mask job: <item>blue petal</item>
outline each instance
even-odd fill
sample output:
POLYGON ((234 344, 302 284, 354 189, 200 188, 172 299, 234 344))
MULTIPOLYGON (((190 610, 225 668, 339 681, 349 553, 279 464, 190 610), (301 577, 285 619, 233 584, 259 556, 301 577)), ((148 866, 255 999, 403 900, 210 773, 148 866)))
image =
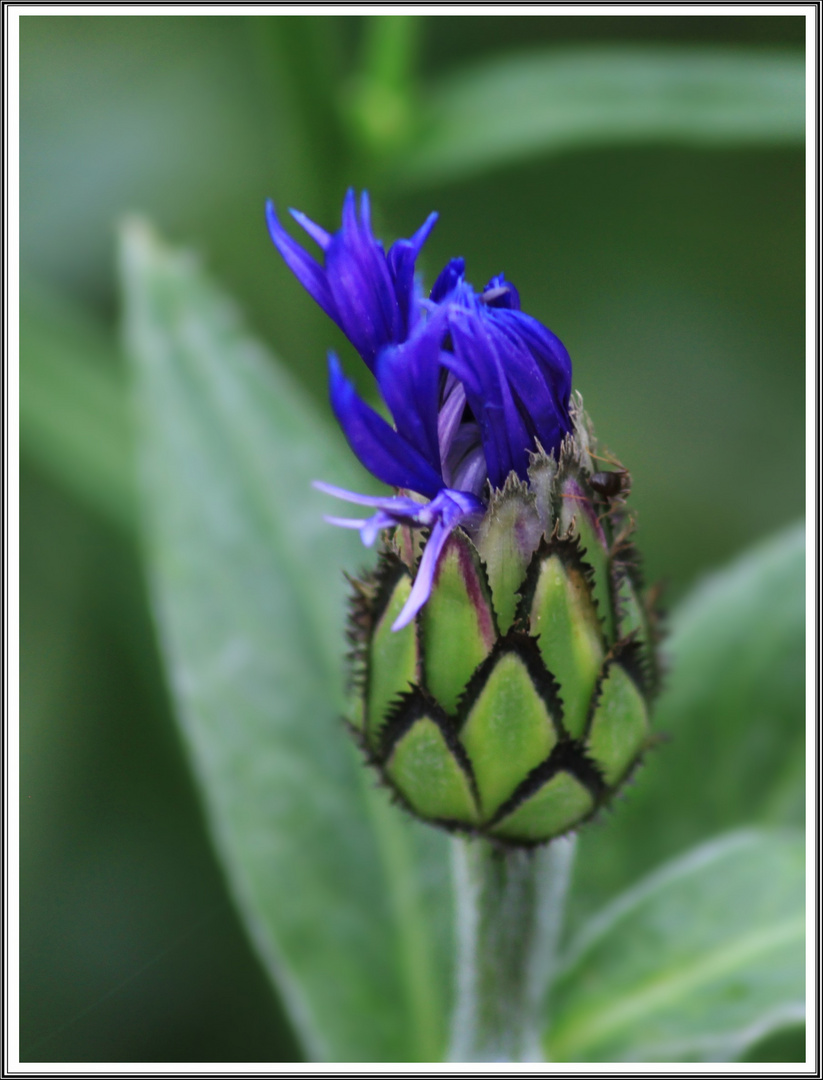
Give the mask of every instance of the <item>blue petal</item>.
POLYGON ((492 278, 485 287, 481 296, 483 303, 490 307, 497 309, 503 309, 520 310, 520 300, 519 293, 515 286, 506 280, 504 275, 500 274, 492 278))
POLYGON ((354 191, 350 188, 344 199, 341 227, 333 236, 298 210, 290 211, 293 217, 324 252, 324 266, 320 266, 281 226, 272 203, 267 203, 267 219, 273 242, 298 279, 326 313, 343 331, 371 369, 380 350, 388 344, 398 344, 406 339, 417 322, 420 302, 414 275, 415 261, 438 216, 433 213, 410 239, 397 241, 387 256, 382 245, 372 234, 368 193, 362 192, 359 221, 354 191))
POLYGON ((375 369, 375 373, 382 395, 392 414, 398 431, 423 454, 432 466, 439 471, 441 458, 438 436, 438 413, 441 377, 440 347, 446 328, 445 312, 438 312, 414 337, 399 346, 386 348, 379 355, 375 369))
POLYGON ((398 631, 409 623, 430 597, 439 557, 452 530, 463 521, 481 515, 485 509, 482 503, 463 492, 445 490, 422 511, 420 517, 425 513, 436 518, 421 559, 410 595, 392 626, 392 631, 398 631))
POLYGON ((357 220, 353 189, 348 189, 343 208, 343 227, 334 236, 326 252, 326 270, 329 289, 339 314, 336 321, 371 369, 377 353, 382 346, 400 340, 400 313, 384 251, 371 234, 368 218, 368 205, 366 201, 366 219, 361 224, 357 220))
POLYGON ((333 236, 320 226, 315 223, 300 211, 290 207, 289 212, 292 217, 317 244, 324 252, 329 246, 333 236))
POLYGON ((494 316, 498 324, 514 336, 519 338, 530 351, 542 369, 546 383, 554 389, 560 410, 566 417, 571 389, 572 365, 569 354, 562 342, 555 334, 533 317, 521 311, 495 311, 494 316))
POLYGON ((273 203, 270 199, 266 205, 267 224, 272 241, 286 263, 306 290, 330 318, 338 323, 337 309, 329 288, 325 272, 322 267, 289 236, 280 223, 273 203))
POLYGON ((397 514, 415 515, 420 509, 420 502, 405 496, 370 496, 350 491, 322 481, 315 481, 311 484, 316 489, 333 496, 355 504, 376 508, 397 514))
POLYGON ((439 409, 437 433, 441 463, 446 461, 453 441, 460 427, 466 403, 466 395, 462 383, 450 372, 443 389, 442 402, 439 409))
POLYGON ((359 530, 364 544, 371 546, 381 529, 400 524, 431 528, 409 598, 392 626, 393 632, 401 629, 411 621, 430 596, 438 558, 451 531, 462 522, 480 520, 485 510, 484 504, 470 493, 446 489, 441 490, 436 497, 426 504, 420 504, 403 497, 377 497, 365 496, 316 481, 315 487, 349 501, 375 507, 378 512, 368 519, 325 518, 330 523, 359 530))
POLYGON ((430 597, 438 558, 453 528, 441 520, 436 523, 432 529, 424 550, 410 594, 404 606, 392 625, 392 631, 397 631, 408 625, 430 597))
POLYGON ((462 384, 467 393, 478 395, 482 394, 483 385, 470 362, 452 353, 443 352, 442 363, 462 384))
POLYGON ((444 486, 441 476, 415 447, 396 431, 358 396, 353 386, 344 375, 336 357, 329 354, 329 380, 331 405, 353 451, 365 467, 378 479, 394 487, 412 490, 431 498, 444 486))
POLYGON ((401 334, 404 339, 412 330, 417 320, 417 314, 415 310, 415 284, 414 277, 416 260, 438 217, 437 212, 432 212, 423 224, 409 240, 397 240, 389 250, 388 257, 389 266, 395 285, 395 291, 401 315, 401 334))
POLYGON ((558 402, 556 380, 547 379, 545 371, 520 338, 508 332, 508 327, 500 327, 496 312, 488 318, 504 358, 506 376, 532 441, 538 439, 546 452, 558 449, 562 439, 569 429, 567 410, 558 402))
POLYGON ((481 311, 452 310, 450 317, 450 325, 456 357, 472 372, 478 388, 464 381, 468 402, 480 427, 489 478, 494 487, 501 487, 512 469, 524 479, 528 465, 528 453, 533 447, 533 442, 516 404, 507 378, 501 348, 501 335, 495 333, 489 317, 481 311))
POLYGON ((462 280, 465 270, 465 261, 461 256, 450 260, 439 274, 430 292, 430 300, 436 303, 442 302, 448 295, 452 293, 458 283, 462 280))
POLYGON ((483 492, 489 475, 479 426, 474 423, 463 423, 452 442, 443 465, 443 476, 449 488, 470 492, 479 497, 483 492))

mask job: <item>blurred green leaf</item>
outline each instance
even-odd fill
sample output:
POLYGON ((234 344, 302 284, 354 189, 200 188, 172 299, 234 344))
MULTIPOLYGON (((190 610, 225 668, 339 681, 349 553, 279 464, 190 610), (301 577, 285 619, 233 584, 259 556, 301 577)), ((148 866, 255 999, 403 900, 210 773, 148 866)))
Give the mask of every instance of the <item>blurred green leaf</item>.
POLYGON ((651 875, 590 921, 572 945, 556 986, 549 1046, 551 1060, 722 1061, 736 1057, 771 1030, 802 1019, 805 988, 804 907, 804 846, 797 834, 770 834, 753 831, 733 834, 709 842, 651 875))
POLYGON ((358 488, 364 483, 336 430, 322 423, 308 401, 268 353, 248 339, 232 306, 205 280, 193 259, 167 251, 138 223, 125 228, 122 259, 127 339, 135 368, 142 489, 149 571, 167 667, 186 743, 205 799, 211 830, 245 921, 310 1056, 316 1060, 437 1060, 442 1054, 450 951, 446 839, 401 817, 363 769, 340 720, 343 565, 353 568, 362 550, 356 535, 329 528, 321 517, 329 502, 309 487, 315 477, 358 488))
POLYGON ((418 144, 396 164, 398 179, 412 186, 464 177, 492 166, 535 155, 594 146, 656 142, 696 145, 786 144, 802 142, 805 130, 805 74, 803 54, 785 51, 755 51, 685 48, 587 46, 495 58, 446 76, 429 88, 423 119, 425 132, 418 144))
POLYGON ((805 1024, 795 1023, 772 1032, 750 1046, 740 1055, 738 1060, 752 1062, 804 1062, 806 1058, 806 1033, 805 1024))
POLYGON ((91 508, 122 529, 132 529, 134 514, 134 489, 131 455, 131 431, 121 359, 114 339, 85 314, 50 293, 27 282, 21 289, 20 322, 20 436, 22 452, 46 471, 49 476, 91 508))
POLYGON ((713 833, 748 822, 802 825, 804 812, 805 676, 805 558, 804 527, 798 524, 752 549, 723 571, 707 578, 671 616, 671 635, 663 642, 669 670, 665 689, 654 712, 655 729, 667 740, 649 755, 646 764, 607 825, 582 831, 575 890, 578 905, 591 909, 664 858, 713 833))

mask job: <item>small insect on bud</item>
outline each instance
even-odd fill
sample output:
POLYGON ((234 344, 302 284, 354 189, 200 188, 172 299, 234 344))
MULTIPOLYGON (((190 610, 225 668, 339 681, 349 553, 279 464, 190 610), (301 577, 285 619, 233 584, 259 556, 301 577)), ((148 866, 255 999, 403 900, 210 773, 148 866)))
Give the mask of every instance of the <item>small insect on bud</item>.
POLYGON ((631 483, 629 474, 625 469, 619 472, 613 471, 605 471, 594 473, 589 480, 590 486, 600 495, 607 499, 623 494, 627 494, 630 489, 631 483))
POLYGON ((350 626, 352 704, 349 721, 368 760, 403 807, 434 826, 486 836, 503 846, 533 846, 576 828, 612 798, 650 746, 649 705, 657 685, 657 631, 653 607, 645 603, 625 503, 632 482, 627 469, 599 453, 580 399, 571 397, 571 362, 563 344, 551 331, 521 310, 518 290, 500 274, 477 293, 465 279, 463 259, 452 259, 423 300, 413 266, 437 216, 431 216, 411 239, 397 241, 387 253, 371 233, 369 203, 364 193, 358 219, 353 191, 344 202, 342 229, 332 235, 294 210, 292 215, 324 252, 321 267, 284 230, 270 204, 268 221, 274 243, 303 285, 339 325, 372 371, 394 420, 394 427, 361 400, 333 355, 329 360, 331 406, 352 448, 366 468, 396 491, 384 497, 365 496, 317 483, 325 492, 372 509, 368 518, 328 520, 360 531, 366 545, 382 537, 377 569, 353 584, 350 626), (598 472, 596 460, 614 466, 598 472))

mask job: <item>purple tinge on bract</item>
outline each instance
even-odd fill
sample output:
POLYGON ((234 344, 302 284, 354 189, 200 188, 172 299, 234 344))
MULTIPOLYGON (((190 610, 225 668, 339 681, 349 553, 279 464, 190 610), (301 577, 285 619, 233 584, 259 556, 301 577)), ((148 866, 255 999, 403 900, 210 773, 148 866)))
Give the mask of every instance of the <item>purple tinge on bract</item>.
POLYGON ((500 489, 511 472, 526 480, 529 458, 539 444, 548 453, 557 450, 570 428, 571 359, 561 341, 541 323, 520 310, 519 292, 503 275, 496 275, 479 294, 465 279, 463 258, 449 261, 426 299, 415 275, 415 262, 438 216, 433 212, 411 238, 396 241, 387 252, 371 232, 369 194, 362 192, 359 217, 353 189, 344 199, 341 228, 331 235, 298 211, 289 212, 322 251, 322 265, 285 232, 270 201, 267 205, 267 220, 273 242, 301 284, 342 330, 371 370, 395 424, 391 425, 361 399, 333 353, 328 356, 331 406, 355 455, 374 476, 392 487, 418 493, 430 501, 423 504, 401 495, 375 499, 322 484, 316 486, 330 494, 376 509, 369 519, 330 519, 333 523, 360 530, 363 541, 370 546, 382 528, 403 524, 431 529, 410 598, 393 627, 405 626, 428 599, 438 556, 452 528, 482 517, 489 485, 500 489))
POLYGON ((392 630, 398 630, 409 623, 424 604, 430 595, 438 557, 452 529, 459 523, 481 518, 485 509, 484 504, 474 496, 465 492, 443 489, 428 503, 422 504, 408 497, 398 496, 381 498, 358 494, 318 481, 314 485, 318 490, 350 502, 374 508, 378 512, 365 519, 351 519, 326 516, 326 520, 332 524, 359 530, 364 543, 369 546, 373 543, 381 529, 401 524, 427 528, 431 530, 409 598, 392 626, 392 630))

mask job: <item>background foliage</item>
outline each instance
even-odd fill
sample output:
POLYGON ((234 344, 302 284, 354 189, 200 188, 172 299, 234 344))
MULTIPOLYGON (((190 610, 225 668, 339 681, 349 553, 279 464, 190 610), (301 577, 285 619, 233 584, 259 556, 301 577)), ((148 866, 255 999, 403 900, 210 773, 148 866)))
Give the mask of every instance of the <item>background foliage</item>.
MULTIPOLYGON (((575 360, 575 379, 602 439, 631 467, 648 576, 666 579, 672 604, 708 570, 798 517, 803 507, 803 277, 802 20, 798 18, 427 17, 422 19, 24 16, 21 20, 21 236, 22 240, 21 751, 21 1052, 27 1060, 299 1060, 302 1052, 240 923, 213 851, 173 723, 148 605, 132 465, 132 419, 119 340, 113 233, 124 212, 146 212, 168 236, 196 247, 290 374, 284 386, 326 417, 324 351, 342 340, 291 279, 267 240, 261 210, 267 195, 333 226, 345 185, 371 186, 382 236, 407 235, 433 207, 442 215, 422 262, 427 281, 451 255, 464 254, 476 286, 503 269, 518 284, 526 307, 560 334, 575 360)), ((658 723, 672 737, 611 820, 584 836, 570 915, 572 927, 655 864, 718 830, 753 823, 787 827, 802 823, 802 537, 789 531, 677 610, 673 647, 679 658, 658 723), (680 813, 659 813, 660 799, 675 792, 680 813)), ((304 475, 344 480, 323 466, 327 433, 305 441, 312 421, 289 437, 284 410, 242 460, 296 460, 278 504, 316 516, 321 503, 301 494, 304 475)), ((173 385, 156 384, 147 415, 160 439, 185 428, 173 385)), ((334 633, 318 609, 308 632, 323 641, 325 677, 333 682, 334 633)), ((331 530, 321 535, 323 561, 362 557, 331 530)), ((424 1046, 432 1004, 411 993, 424 1046)), ((557 1038, 574 1048, 574 993, 557 1038)), ((282 626, 274 626, 272 679, 285 658, 282 626)), ((334 701, 313 701, 305 678, 300 710, 334 709, 334 701)), ((334 815, 318 789, 317 837, 334 815)), ((753 1060, 799 1052, 784 1042, 753 1060)), ((370 896, 368 859, 355 887, 370 896)), ((350 768, 331 753, 330 770, 350 768)))

